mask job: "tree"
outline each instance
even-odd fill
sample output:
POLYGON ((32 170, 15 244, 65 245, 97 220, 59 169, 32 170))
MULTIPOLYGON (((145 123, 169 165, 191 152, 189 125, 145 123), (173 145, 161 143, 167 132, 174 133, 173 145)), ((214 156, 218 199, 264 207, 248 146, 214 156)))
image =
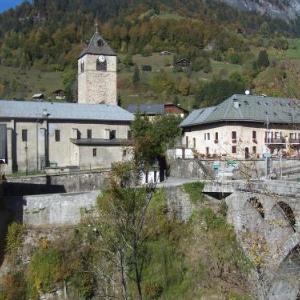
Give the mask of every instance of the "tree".
POLYGON ((133 64, 132 55, 128 54, 124 57, 123 62, 126 66, 133 66, 133 64))
MULTIPOLYGON (((99 224, 98 228, 102 241, 101 246, 104 253, 108 253, 107 258, 112 261, 117 262, 117 269, 119 270, 124 299, 129 299, 128 292, 128 279, 131 279, 135 283, 138 297, 136 298, 143 300, 142 281, 142 276, 145 265, 147 249, 146 242, 151 232, 152 225, 151 215, 148 211, 150 203, 154 194, 155 188, 150 186, 143 188, 129 187, 121 187, 118 181, 115 177, 111 177, 110 186, 98 200, 99 216, 99 224)), ((119 174, 118 179, 123 176, 119 174)))
POLYGON ((138 66, 136 64, 135 67, 132 79, 132 83, 135 85, 140 82, 140 71, 138 66))
POLYGON ((203 105, 214 105, 218 104, 222 101, 236 93, 244 93, 245 89, 245 83, 239 75, 233 74, 231 79, 227 80, 220 79, 216 79, 212 81, 201 86, 199 90, 196 92, 195 99, 195 107, 198 107, 200 103, 203 105))
POLYGON ((270 63, 267 51, 265 50, 261 50, 259 53, 257 61, 257 66, 260 68, 267 68, 270 64, 270 63))
POLYGON ((196 72, 201 71, 205 71, 203 72, 208 73, 212 70, 210 61, 209 57, 203 56, 199 57, 197 57, 192 63, 192 70, 196 72))
POLYGON ((134 140, 134 156, 136 165, 140 166, 144 166, 146 169, 163 156, 164 156, 166 151, 169 147, 174 145, 176 138, 180 136, 181 132, 179 126, 180 119, 176 117, 172 116, 167 116, 159 117, 151 121, 147 118, 143 118, 142 116, 138 115, 133 123, 132 122, 131 129, 133 134, 134 140))
POLYGON ((190 93, 190 83, 188 79, 189 78, 183 77, 179 82, 177 89, 179 93, 183 96, 188 96, 190 93))

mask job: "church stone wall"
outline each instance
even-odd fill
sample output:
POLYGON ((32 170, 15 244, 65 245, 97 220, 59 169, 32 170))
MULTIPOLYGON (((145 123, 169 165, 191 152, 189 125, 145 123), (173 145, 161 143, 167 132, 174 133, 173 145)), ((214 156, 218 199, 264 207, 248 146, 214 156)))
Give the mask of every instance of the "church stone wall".
POLYGON ((107 66, 107 71, 96 71, 96 62, 99 56, 95 55, 86 55, 78 61, 78 103, 87 104, 99 104, 103 103, 113 105, 117 105, 117 56, 106 56, 107 66), (84 62, 84 72, 81 72, 81 63, 84 62))

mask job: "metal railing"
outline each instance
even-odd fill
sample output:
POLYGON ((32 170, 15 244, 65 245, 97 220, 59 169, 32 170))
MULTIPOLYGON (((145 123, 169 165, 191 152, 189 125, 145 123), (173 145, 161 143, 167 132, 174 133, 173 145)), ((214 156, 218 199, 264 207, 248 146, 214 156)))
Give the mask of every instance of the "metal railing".
POLYGON ((266 138, 265 141, 266 144, 300 144, 300 139, 289 138, 285 138, 281 137, 282 138, 266 138))
POLYGON ((286 144, 286 139, 282 137, 278 138, 265 138, 265 143, 268 144, 286 144))

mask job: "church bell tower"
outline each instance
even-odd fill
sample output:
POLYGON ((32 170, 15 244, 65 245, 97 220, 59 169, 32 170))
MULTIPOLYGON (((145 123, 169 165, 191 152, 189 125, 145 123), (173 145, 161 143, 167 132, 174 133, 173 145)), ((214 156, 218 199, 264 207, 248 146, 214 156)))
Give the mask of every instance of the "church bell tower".
POLYGON ((80 55, 78 62, 78 103, 83 104, 102 104, 117 105, 117 56, 107 43, 96 30, 87 47, 80 55))

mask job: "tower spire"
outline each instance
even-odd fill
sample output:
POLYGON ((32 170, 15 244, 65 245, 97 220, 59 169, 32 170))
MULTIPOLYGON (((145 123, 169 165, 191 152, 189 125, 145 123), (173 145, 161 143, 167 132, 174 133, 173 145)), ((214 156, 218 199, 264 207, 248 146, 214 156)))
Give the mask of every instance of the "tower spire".
POLYGON ((94 23, 95 28, 95 32, 98 33, 98 22, 99 21, 95 20, 95 25, 94 23))

